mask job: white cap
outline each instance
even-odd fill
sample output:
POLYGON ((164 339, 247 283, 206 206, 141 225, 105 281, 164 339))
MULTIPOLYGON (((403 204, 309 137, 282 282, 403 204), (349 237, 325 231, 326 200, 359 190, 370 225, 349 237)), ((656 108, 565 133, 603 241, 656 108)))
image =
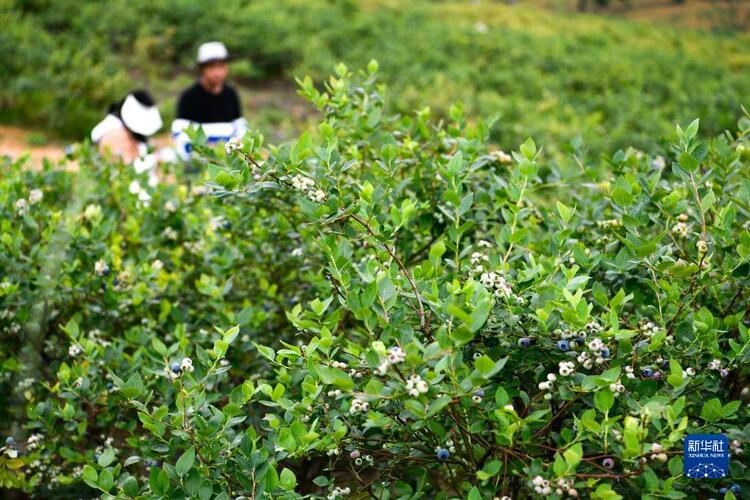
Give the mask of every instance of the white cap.
POLYGON ((133 132, 145 136, 151 136, 162 127, 163 123, 158 108, 154 105, 149 106, 139 101, 133 94, 129 94, 124 101, 120 110, 121 119, 127 128, 133 132))
POLYGON ((202 44, 198 50, 197 64, 201 65, 213 61, 225 61, 229 56, 226 46, 222 42, 215 41, 202 44))

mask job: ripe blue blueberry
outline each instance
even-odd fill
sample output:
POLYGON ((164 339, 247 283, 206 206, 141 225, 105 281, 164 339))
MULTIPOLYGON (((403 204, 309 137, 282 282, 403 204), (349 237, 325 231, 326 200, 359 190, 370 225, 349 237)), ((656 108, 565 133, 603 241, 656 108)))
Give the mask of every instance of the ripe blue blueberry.
POLYGON ((570 349, 570 344, 568 340, 559 340, 556 345, 559 350, 565 352, 569 351, 570 349))
POLYGON ((727 491, 728 491, 726 487, 723 487, 719 489, 719 493, 723 495, 727 493, 727 491))
POLYGON ((11 436, 10 436, 6 438, 5 443, 8 446, 13 446, 15 443, 15 439, 11 436))
POLYGON ((641 372, 644 377, 649 378, 653 376, 653 370, 649 368, 643 368, 641 372))
POLYGON ((586 340, 582 337, 577 337, 575 340, 576 344, 580 346, 584 345, 585 341, 586 340))
POLYGON ((730 486, 730 489, 735 495, 739 494, 742 490, 741 486, 740 485, 735 483, 730 486))
POLYGON ((177 362, 173 362, 171 366, 171 369, 173 373, 177 374, 181 372, 181 368, 179 363, 177 362))
POLYGON ((110 382, 111 383, 107 383, 106 387, 109 391, 110 390, 113 388, 113 384, 110 382))
POLYGON ((608 347, 604 347, 600 352, 601 357, 604 359, 608 359, 610 356, 610 351, 608 347))
POLYGON ((603 467, 607 468, 608 469, 612 469, 614 466, 614 461, 612 458, 606 457, 608 458, 603 459, 602 463, 603 467))
POLYGON ((483 398, 485 395, 485 391, 482 389, 478 389, 475 393, 475 395, 483 398))
POLYGON ((523 337, 519 339, 518 344, 521 347, 529 347, 531 344, 531 339, 527 337, 523 337))
POLYGON ((112 283, 113 286, 118 286, 119 284, 119 279, 117 278, 113 278, 112 283))
POLYGON ((450 454, 448 450, 444 448, 442 448, 437 451, 437 458, 442 461, 446 460, 449 458, 450 454))

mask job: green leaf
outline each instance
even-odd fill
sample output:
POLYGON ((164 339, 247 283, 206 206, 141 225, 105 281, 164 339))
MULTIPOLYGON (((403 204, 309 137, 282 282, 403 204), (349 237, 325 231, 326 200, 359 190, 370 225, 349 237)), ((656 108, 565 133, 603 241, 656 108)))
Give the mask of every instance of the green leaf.
POLYGON ((520 151, 527 160, 532 160, 536 154, 537 148, 536 150, 536 145, 533 139, 529 137, 520 147, 520 151))
POLYGON ((594 398, 594 402, 595 406, 600 412, 605 413, 613 406, 614 402, 614 397, 612 393, 609 388, 602 388, 595 393, 594 398))
POLYGON ((502 462, 499 460, 492 460, 486 464, 482 470, 478 471, 477 476, 482 481, 486 480, 498 474, 502 467, 502 462))
POLYGON ((111 464, 115 460, 115 456, 113 448, 109 447, 98 457, 98 465, 103 468, 105 468, 111 464))
POLYGON ((175 467, 175 471, 179 477, 184 477, 192 467, 195 459, 195 449, 191 447, 183 453, 177 461, 175 467))
POLYGON ((482 500, 482 497, 477 487, 473 487, 470 491, 468 495, 468 500, 482 500))
POLYGON ((722 404, 718 398, 713 398, 704 404, 700 414, 700 417, 709 422, 719 420, 722 416, 722 404))
POLYGON ((88 485, 93 488, 98 488, 98 475, 95 469, 90 465, 86 464, 83 468, 82 475, 84 482, 88 485))
POLYGON ((688 172, 693 172, 697 170, 699 166, 699 161, 693 157, 689 152, 683 152, 679 158, 679 164, 682 168, 688 172))
POLYGON ((572 216, 574 212, 564 204, 559 201, 556 203, 556 207, 559 214, 564 223, 567 224, 572 216))
POLYGON ((156 337, 154 335, 151 342, 152 346, 157 353, 162 356, 166 356, 167 354, 167 348, 163 342, 156 337))
POLYGON ((98 483, 98 487, 105 492, 109 492, 113 485, 114 481, 112 473, 109 469, 104 469, 99 473, 98 483))
POLYGON ((574 470, 580 462, 583 456, 583 452, 581 443, 576 443, 575 445, 569 448, 563 453, 567 466, 568 470, 574 470))
POLYGON ((137 479, 133 476, 129 476, 123 483, 122 486, 124 493, 130 497, 136 497, 139 492, 139 488, 137 479))
POLYGON ((293 490, 297 483, 296 477, 294 473, 288 468, 284 468, 280 475, 279 483, 282 488, 286 490, 293 490))
POLYGON ((343 371, 330 367, 319 365, 314 367, 314 369, 323 383, 328 384, 332 384, 344 390, 349 390, 354 387, 354 383, 350 376, 343 371))
POLYGON ((683 384, 683 370, 679 362, 674 359, 670 359, 670 374, 667 378, 668 383, 675 388, 683 384))

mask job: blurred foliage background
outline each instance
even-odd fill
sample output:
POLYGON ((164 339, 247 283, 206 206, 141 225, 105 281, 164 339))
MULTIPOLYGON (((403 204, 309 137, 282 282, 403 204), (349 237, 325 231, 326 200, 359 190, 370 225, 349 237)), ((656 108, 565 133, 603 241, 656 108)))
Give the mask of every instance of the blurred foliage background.
POLYGON ((498 117, 492 129, 492 140, 509 149, 530 135, 546 146, 551 154, 580 135, 592 155, 629 145, 651 151, 672 136, 673 124, 701 116, 702 132, 710 136, 734 125, 750 93, 750 37, 744 29, 748 14, 747 2, 683 0, 559 0, 472 1, 382 0, 226 0, 219 4, 189 0, 0 0, 0 121, 31 125, 66 139, 82 139, 105 112, 109 103, 135 87, 146 87, 156 94, 167 122, 172 117, 177 94, 196 77, 193 59, 197 45, 211 39, 223 40, 234 55, 233 80, 240 86, 248 119, 274 142, 288 138, 304 124, 308 112, 294 93, 293 77, 309 74, 319 82, 340 61, 355 67, 377 57, 395 109, 408 111, 429 102, 434 113, 445 115, 451 102, 463 102, 468 117, 498 117))

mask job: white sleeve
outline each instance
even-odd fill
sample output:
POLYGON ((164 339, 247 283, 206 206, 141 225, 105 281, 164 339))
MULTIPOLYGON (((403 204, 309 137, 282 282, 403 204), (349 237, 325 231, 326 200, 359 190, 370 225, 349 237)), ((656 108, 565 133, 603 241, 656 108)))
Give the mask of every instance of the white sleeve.
POLYGON ((171 131, 176 151, 179 157, 185 160, 189 158, 191 147, 191 142, 185 131, 193 122, 185 119, 177 118, 172 122, 171 131))
POLYGON ((248 130, 247 122, 244 116, 236 119, 232 122, 233 128, 233 132, 232 136, 238 138, 242 138, 248 130))

